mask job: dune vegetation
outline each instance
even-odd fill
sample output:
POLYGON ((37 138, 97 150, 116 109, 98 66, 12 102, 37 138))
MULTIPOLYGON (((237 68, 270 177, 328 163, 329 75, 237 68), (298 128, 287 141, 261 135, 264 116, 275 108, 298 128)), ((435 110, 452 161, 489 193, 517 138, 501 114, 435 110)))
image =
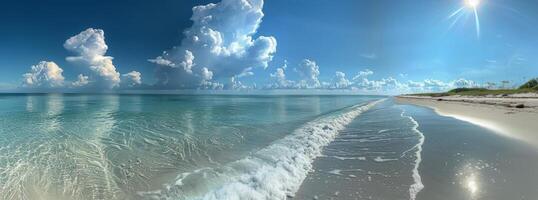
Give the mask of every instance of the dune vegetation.
POLYGON ((446 92, 436 93, 427 93, 415 94, 415 95, 436 97, 447 96, 459 95, 466 96, 479 96, 496 95, 494 96, 500 95, 504 96, 512 94, 527 93, 538 93, 538 78, 534 78, 523 84, 517 88, 511 89, 499 89, 477 88, 458 88, 450 90, 446 92))

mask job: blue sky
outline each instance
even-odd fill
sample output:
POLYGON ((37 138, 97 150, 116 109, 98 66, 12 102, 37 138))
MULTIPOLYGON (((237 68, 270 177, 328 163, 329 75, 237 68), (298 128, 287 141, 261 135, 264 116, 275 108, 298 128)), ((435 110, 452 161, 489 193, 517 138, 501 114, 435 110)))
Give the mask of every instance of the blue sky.
MULTIPOLYGON (((99 90, 125 88, 140 83, 123 74, 134 71, 139 72, 146 89, 190 89, 194 88, 219 89, 263 88, 272 89, 336 88, 387 93, 415 91, 443 90, 461 84, 465 86, 483 85, 486 81, 495 82, 509 80, 516 84, 538 75, 536 54, 538 47, 538 1, 482 0, 477 8, 480 25, 480 36, 476 32, 476 26, 472 8, 465 5, 464 0, 409 0, 397 1, 385 0, 341 1, 317 0, 295 0, 249 1, 252 5, 259 4, 263 7, 238 11, 217 8, 200 14, 214 17, 208 26, 219 32, 223 40, 222 47, 229 49, 235 40, 246 53, 212 53, 203 49, 200 45, 183 41, 203 32, 204 22, 194 23, 190 20, 193 6, 217 3, 218 7, 241 5, 241 0, 211 1, 66 1, 61 0, 43 1, 6 1, 0 9, 0 39, 0 87, 22 90, 29 87, 35 89, 72 88, 80 73, 90 81, 85 87, 99 90), (77 51, 78 45, 70 49, 64 45, 67 39, 84 33, 89 28, 101 30, 107 48, 104 54, 89 55, 77 51), (40 61, 54 62, 63 72, 60 84, 37 84, 44 72, 30 69, 34 65, 39 65, 40 61), (90 67, 110 61, 118 74, 106 74, 90 67), (191 72, 180 63, 188 60, 184 51, 194 52, 191 72), (155 63, 157 56, 176 64, 165 66, 155 63), (233 32, 246 32, 250 40, 236 39, 233 32), (456 17, 448 18, 452 13, 462 7, 461 17, 456 21, 456 17), (276 73, 287 60, 287 68, 282 68, 285 80, 276 73), (25 83, 24 73, 31 73, 32 84, 25 83), (218 17, 245 23, 228 23, 218 17), (257 17, 262 21, 251 21, 260 11, 264 14, 257 17), (356 75, 367 70, 374 72, 361 76, 356 75), (190 36, 182 33, 186 30, 194 30, 190 36), (344 78, 336 74, 337 70, 345 74, 344 78), (79 57, 78 62, 65 57, 79 57), (172 55, 164 55, 162 51, 167 51, 172 55)), ((53 69, 48 65, 41 65, 38 69, 53 69)), ((85 33, 99 36, 99 30, 85 33)))

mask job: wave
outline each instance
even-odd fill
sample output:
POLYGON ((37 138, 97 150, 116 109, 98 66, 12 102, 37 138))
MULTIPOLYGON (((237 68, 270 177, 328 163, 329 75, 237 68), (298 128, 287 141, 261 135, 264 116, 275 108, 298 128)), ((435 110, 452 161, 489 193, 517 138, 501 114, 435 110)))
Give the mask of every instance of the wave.
MULTIPOLYGON (((410 116, 405 116, 404 113, 406 111, 402 111, 402 112, 401 116, 404 117, 408 118, 413 124, 413 128, 412 129, 419 137, 419 142, 411 149, 416 149, 415 154, 416 158, 414 167, 412 171, 412 177, 414 181, 414 183, 410 186, 409 190, 410 198, 411 200, 415 200, 418 193, 424 188, 419 171, 418 169, 422 160, 421 151, 422 153, 422 145, 424 144, 425 138, 424 134, 420 131, 418 129, 419 125, 417 121, 413 118, 410 116)), ((405 154, 407 151, 403 153, 405 154)))
POLYGON ((294 195, 312 167, 312 163, 316 157, 320 156, 323 147, 329 144, 343 128, 364 111, 385 100, 381 99, 364 105, 358 105, 332 115, 319 118, 309 122, 297 129, 293 133, 254 153, 240 160, 215 168, 208 168, 189 173, 184 173, 179 176, 175 184, 166 187, 164 191, 141 192, 140 195, 150 198, 167 199, 198 199, 202 200, 225 199, 285 199, 294 195))

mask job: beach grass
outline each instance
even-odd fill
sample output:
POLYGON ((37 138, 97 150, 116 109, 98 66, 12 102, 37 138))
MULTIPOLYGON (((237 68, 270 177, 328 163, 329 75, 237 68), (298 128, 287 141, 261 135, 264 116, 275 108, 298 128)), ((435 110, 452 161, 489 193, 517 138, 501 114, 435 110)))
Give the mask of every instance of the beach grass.
POLYGON ((412 95, 425 96, 439 97, 446 96, 452 96, 456 95, 469 96, 477 96, 498 95, 506 95, 524 93, 534 93, 538 92, 538 89, 531 89, 527 88, 521 89, 496 89, 474 88, 456 88, 458 89, 454 89, 447 92, 435 93, 426 93, 414 94, 412 95))
POLYGON ((525 93, 538 93, 538 78, 530 80, 518 88, 514 89, 498 89, 476 88, 457 88, 446 92, 434 93, 427 93, 411 94, 418 96, 428 96, 435 97, 452 96, 456 95, 467 96, 485 96, 492 95, 496 96, 501 95, 507 95, 525 93))

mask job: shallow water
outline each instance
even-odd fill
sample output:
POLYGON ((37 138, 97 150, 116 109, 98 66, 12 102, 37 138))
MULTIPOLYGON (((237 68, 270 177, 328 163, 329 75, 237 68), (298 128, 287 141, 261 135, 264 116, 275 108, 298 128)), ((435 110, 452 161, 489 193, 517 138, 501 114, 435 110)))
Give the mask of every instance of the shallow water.
POLYGON ((466 122, 437 115, 432 109, 408 105, 398 105, 390 101, 386 101, 361 114, 341 131, 334 141, 324 148, 322 155, 313 162, 313 169, 296 194, 296 199, 375 199, 384 200, 388 199, 401 200, 413 199, 424 200, 477 200, 538 199, 538 148, 525 143, 500 136, 491 131, 466 122))
POLYGON ((160 95, 0 95, 0 199, 287 199, 447 199, 538 199, 538 151, 536 147, 496 135, 489 131, 465 122, 437 115, 430 109, 415 106, 395 104, 392 100, 374 96, 248 96, 160 95))
POLYGON ((282 198, 300 185, 314 156, 329 139, 322 134, 334 134, 363 110, 361 106, 380 98, 369 96, 201 96, 178 95, 0 95, 0 199, 100 199, 185 199, 208 198, 222 199, 231 198, 234 192, 243 191, 245 195, 262 198, 282 198), (264 181, 275 181, 284 177, 291 177, 289 185, 273 188, 261 188, 264 181), (281 176, 272 176, 279 171, 281 176))
POLYGON ((328 146, 324 148, 322 155, 313 162, 313 172, 309 174, 296 195, 298 199, 416 199, 416 195, 424 188, 419 170, 422 161, 422 147, 425 137, 417 128, 419 124, 411 117, 407 111, 400 106, 396 106, 392 101, 386 101, 361 114, 349 124, 328 146))

